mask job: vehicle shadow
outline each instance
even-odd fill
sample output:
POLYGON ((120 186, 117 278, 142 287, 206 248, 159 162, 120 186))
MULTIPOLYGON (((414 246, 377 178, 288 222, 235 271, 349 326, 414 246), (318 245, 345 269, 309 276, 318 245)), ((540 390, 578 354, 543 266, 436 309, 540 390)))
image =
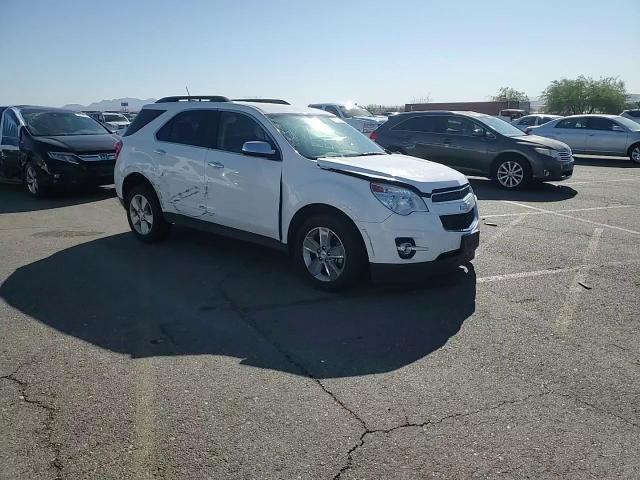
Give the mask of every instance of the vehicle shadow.
POLYGON ((46 198, 39 199, 31 197, 24 189, 22 185, 7 183, 0 183, 0 214, 26 212, 52 209, 92 202, 114 197, 116 190, 112 187, 100 187, 71 190, 66 192, 53 192, 46 198))
POLYGON ((606 157, 584 156, 574 156, 574 160, 576 165, 588 166, 605 167, 628 168, 639 168, 640 166, 631 161, 628 157, 606 157))
POLYGON ((185 355, 223 355, 238 358, 245 365, 322 378, 365 375, 395 370, 426 356, 441 347, 458 332, 464 321, 475 311, 476 277, 472 266, 433 279, 421 285, 389 287, 364 286, 342 294, 328 294, 309 287, 299 279, 284 255, 264 248, 185 229, 176 229, 167 243, 144 246, 127 233, 103 238, 75 246, 18 269, 0 286, 0 297, 15 309, 61 332, 108 350, 137 357, 185 355))
POLYGON ((470 178, 469 180, 479 200, 504 200, 534 202, 555 202, 569 199, 577 196, 577 191, 571 187, 562 184, 558 185, 547 183, 536 183, 522 190, 506 190, 501 188, 494 184, 491 180, 482 178, 470 178))

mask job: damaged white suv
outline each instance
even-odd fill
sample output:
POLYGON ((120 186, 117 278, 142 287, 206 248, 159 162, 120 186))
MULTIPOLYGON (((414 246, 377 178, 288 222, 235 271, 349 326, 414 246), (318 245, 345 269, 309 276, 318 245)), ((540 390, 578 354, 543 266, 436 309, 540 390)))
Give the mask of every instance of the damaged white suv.
POLYGON ((302 274, 318 287, 335 290, 351 285, 369 269, 375 280, 416 278, 438 267, 452 268, 472 260, 479 241, 477 200, 465 176, 443 165, 412 157, 388 153, 337 117, 311 108, 290 106, 281 101, 245 102, 219 97, 167 97, 143 108, 118 144, 115 177, 117 195, 124 205, 132 232, 144 243, 162 240, 172 224, 186 224, 244 240, 255 241, 288 251, 302 274))

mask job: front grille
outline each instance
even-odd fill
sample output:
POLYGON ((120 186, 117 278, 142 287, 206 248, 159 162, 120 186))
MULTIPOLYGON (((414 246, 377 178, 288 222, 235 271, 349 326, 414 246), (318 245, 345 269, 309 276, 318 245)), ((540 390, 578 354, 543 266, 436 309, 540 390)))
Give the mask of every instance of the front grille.
POLYGON ((449 230, 456 231, 465 230, 469 228, 473 222, 475 217, 475 213, 473 209, 468 212, 461 214, 443 215, 439 216, 445 230, 449 230))
POLYGON ((103 152, 99 153, 80 155, 76 155, 84 161, 90 161, 94 162, 99 161, 115 161, 115 152, 103 152))
POLYGON ((458 200, 462 199, 466 197, 470 191, 470 185, 468 184, 457 190, 452 190, 440 193, 436 193, 437 191, 436 189, 432 195, 432 202, 444 202, 458 200))
POLYGON ((572 152, 570 151, 559 151, 558 153, 560 161, 567 161, 571 160, 572 156, 572 152))

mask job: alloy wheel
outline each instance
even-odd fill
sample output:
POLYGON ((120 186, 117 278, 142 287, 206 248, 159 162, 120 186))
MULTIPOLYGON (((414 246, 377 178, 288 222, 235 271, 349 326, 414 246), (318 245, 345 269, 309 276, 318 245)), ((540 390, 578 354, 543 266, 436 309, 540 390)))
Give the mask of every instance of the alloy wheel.
POLYGON ((497 171, 497 177, 500 184, 505 187, 510 188, 516 187, 522 183, 524 176, 524 171, 522 166, 518 162, 512 161, 506 161, 500 165, 497 171))
POLYGON ((147 235, 151 231, 153 224, 153 212, 150 204, 146 198, 140 194, 136 194, 131 200, 129 207, 129 212, 132 224, 137 233, 141 235, 147 235))
POLYGON ((316 227, 308 232, 302 244, 304 262, 309 273, 318 280, 325 282, 333 282, 343 273, 346 261, 346 252, 342 241, 335 232, 326 227, 316 227))
POLYGON ((26 171, 26 181, 27 187, 30 193, 37 196, 39 187, 38 182, 37 173, 35 169, 32 165, 28 165, 26 171))
POLYGON ((631 157, 634 162, 639 163, 640 163, 640 146, 636 146, 633 150, 631 154, 631 157))

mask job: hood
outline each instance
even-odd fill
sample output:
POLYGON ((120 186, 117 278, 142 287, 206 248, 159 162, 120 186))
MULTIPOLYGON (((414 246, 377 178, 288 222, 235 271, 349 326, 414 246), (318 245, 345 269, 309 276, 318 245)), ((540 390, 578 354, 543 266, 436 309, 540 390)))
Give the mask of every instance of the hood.
POLYGON ((533 147, 545 147, 550 148, 561 151, 565 151, 570 150, 569 146, 561 141, 532 134, 520 137, 514 137, 520 145, 525 145, 533 147))
POLYGON ((34 137, 38 142, 43 143, 60 150, 74 152, 74 153, 85 152, 111 151, 115 150, 115 145, 118 140, 113 135, 107 134, 102 135, 80 135, 60 136, 34 137))
POLYGON ((437 188, 455 187, 467 184, 469 180, 462 174, 446 166, 423 159, 399 154, 391 154, 387 155, 379 155, 352 157, 324 158, 318 159, 317 163, 320 168, 340 171, 367 176, 375 179, 396 181, 412 185, 422 192, 430 193, 437 188))
POLYGON ((385 123, 388 119, 388 117, 382 116, 353 116, 355 117, 350 117, 352 118, 366 122, 370 122, 380 124, 385 123))

